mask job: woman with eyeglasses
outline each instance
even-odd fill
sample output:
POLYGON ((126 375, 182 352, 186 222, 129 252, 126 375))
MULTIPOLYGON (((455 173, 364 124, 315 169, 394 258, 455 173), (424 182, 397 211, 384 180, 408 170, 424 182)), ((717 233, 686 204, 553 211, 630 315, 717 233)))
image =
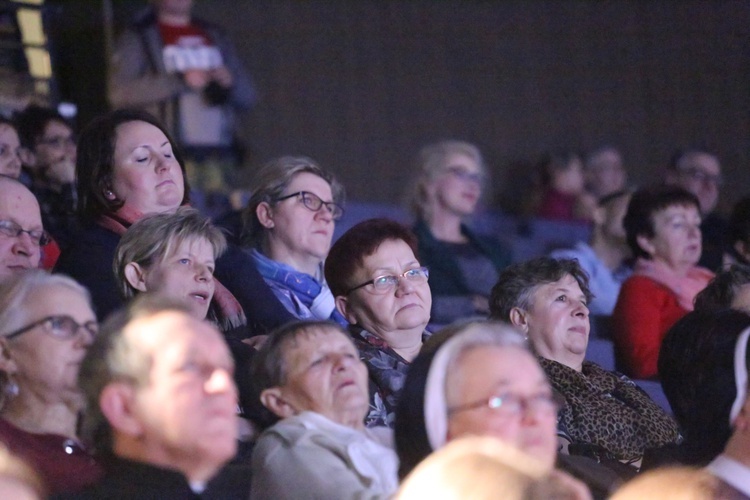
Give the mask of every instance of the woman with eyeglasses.
POLYGON ((469 436, 492 437, 513 448, 536 462, 542 470, 576 488, 583 496, 576 498, 589 498, 585 487, 562 470, 570 471, 590 487, 596 498, 604 498, 619 481, 615 473, 590 460, 558 456, 556 429, 557 415, 561 402, 522 335, 517 330, 502 322, 476 320, 456 323, 439 331, 427 341, 421 353, 415 360, 405 382, 401 400, 398 406, 395 430, 395 443, 400 462, 399 475, 402 480, 427 456, 454 441, 469 436))
POLYGON ((487 174, 481 153, 476 146, 465 142, 451 140, 425 146, 419 153, 417 164, 418 172, 411 206, 417 217, 417 224, 413 227, 419 243, 419 259, 431 270, 430 287, 434 296, 432 308, 432 323, 447 324, 458 318, 487 313, 489 293, 501 270, 511 263, 510 252, 495 238, 475 233, 465 222, 475 213, 486 180, 487 174))
POLYGON ((268 162, 257 174, 252 195, 245 210, 245 225, 242 236, 243 244, 258 270, 276 296, 292 315, 299 319, 330 319, 344 326, 348 323, 336 309, 333 296, 323 275, 323 264, 330 248, 336 221, 343 215, 344 190, 331 173, 320 167, 314 160, 304 157, 285 156, 268 162))
POLYGON ((357 224, 347 231, 332 247, 325 265, 326 278, 336 299, 337 308, 350 324, 349 330, 368 369, 370 382, 370 408, 365 422, 368 427, 382 426, 393 427, 396 407, 410 363, 418 354, 429 333, 425 329, 429 321, 432 298, 428 282, 429 272, 416 257, 417 242, 413 233, 399 223, 385 219, 372 219, 357 224))
POLYGON ((72 279, 61 275, 52 275, 40 270, 30 270, 4 283, 0 288, 0 392, 0 441, 14 453, 29 463, 42 477, 51 494, 76 491, 98 479, 101 469, 79 441, 76 434, 76 426, 82 401, 77 384, 79 365, 97 331, 97 321, 91 306, 89 293, 72 279))

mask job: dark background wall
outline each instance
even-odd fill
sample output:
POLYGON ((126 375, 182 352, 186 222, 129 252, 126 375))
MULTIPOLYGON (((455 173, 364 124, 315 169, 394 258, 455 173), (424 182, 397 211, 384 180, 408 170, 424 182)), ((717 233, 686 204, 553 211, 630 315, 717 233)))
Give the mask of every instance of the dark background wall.
MULTIPOLYGON (((411 163, 417 149, 426 142, 454 136, 479 144, 493 172, 495 201, 512 200, 519 190, 507 189, 510 182, 516 187, 516 171, 553 147, 587 149, 607 142, 621 147, 635 183, 657 181, 661 169, 675 148, 703 144, 719 153, 726 172, 725 205, 750 191, 748 171, 750 126, 750 74, 748 61, 749 1, 535 1, 517 2, 409 0, 394 1, 197 0, 196 13, 223 25, 236 43, 260 89, 262 102, 243 124, 254 165, 284 153, 306 153, 337 172, 352 199, 399 202, 409 180, 411 163)), ((70 52, 61 84, 62 93, 80 105, 84 121, 104 107, 104 53, 100 3, 92 0, 67 0, 61 4, 66 22, 60 30, 60 45, 70 52)), ((114 0, 115 20, 121 24, 143 2, 114 0)))

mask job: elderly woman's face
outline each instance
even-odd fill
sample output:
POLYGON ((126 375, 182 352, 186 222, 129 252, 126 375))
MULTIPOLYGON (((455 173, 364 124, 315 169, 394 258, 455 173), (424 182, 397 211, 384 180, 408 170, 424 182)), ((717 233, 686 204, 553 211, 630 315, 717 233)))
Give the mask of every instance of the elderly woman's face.
POLYGON ((590 328, 589 315, 586 298, 577 281, 570 275, 566 275, 556 282, 539 285, 532 294, 530 311, 525 311, 525 324, 519 325, 525 330, 537 353, 542 357, 556 361, 576 369, 585 356, 590 328))
POLYGON ((117 198, 124 201, 126 207, 146 214, 172 211, 179 207, 184 197, 184 183, 182 171, 172 152, 172 146, 165 135, 158 127, 144 121, 130 121, 117 126, 112 185, 111 189, 113 196, 105 195, 110 200, 117 198))
MULTIPOLYGON (((335 223, 329 210, 323 204, 318 211, 313 211, 305 206, 301 194, 277 202, 268 208, 268 219, 260 220, 266 225, 269 244, 274 255, 293 267, 299 262, 315 261, 316 265, 324 260, 330 249, 335 223)), ((309 193, 305 196, 317 197, 324 202, 333 202, 332 189, 328 182, 317 175, 307 172, 303 172, 294 176, 289 185, 279 197, 283 198, 294 193, 309 193)), ((263 206, 258 210, 266 210, 263 206)))
MULTIPOLYGON (((84 328, 80 328, 71 339, 58 338, 47 332, 45 325, 40 325, 12 339, 3 339, 7 352, 15 371, 10 370, 19 385, 21 391, 32 391, 51 401, 66 401, 78 394, 77 377, 80 363, 93 339, 90 333, 84 328)), ((84 296, 63 285, 54 285, 41 288, 30 294, 25 302, 24 326, 48 317, 64 315, 69 316, 80 325, 96 321, 96 317, 84 296)))
MULTIPOLYGON (((360 325, 366 330, 377 335, 386 332, 395 332, 401 330, 424 329, 430 319, 431 299, 431 292, 427 281, 415 282, 401 277, 396 288, 382 292, 376 291, 371 284, 352 291, 346 299, 345 316, 350 323, 360 325)), ((373 254, 364 258, 362 265, 354 274, 350 283, 357 285, 384 275, 400 276, 407 271, 418 268, 420 264, 408 244, 402 240, 387 240, 382 243, 373 254)))
POLYGON ((697 207, 690 205, 673 205, 655 213, 652 217, 653 221, 654 237, 639 236, 637 240, 641 248, 650 255, 653 260, 661 262, 676 270, 682 270, 695 266, 700 258, 702 249, 700 224, 701 218, 697 207))
POLYGON ((483 346, 464 351, 446 382, 446 401, 449 409, 464 406, 461 410, 449 412, 448 427, 448 440, 468 435, 493 436, 535 457, 552 468, 555 460, 557 444, 556 429, 557 408, 552 399, 552 390, 543 372, 531 354, 517 347, 483 346), (491 398, 500 398, 501 404, 496 408, 491 408, 486 404, 491 398), (503 400, 521 402, 517 409, 503 404, 503 400))
POLYGON ((369 400, 367 380, 367 370, 351 340, 337 329, 324 327, 300 333, 296 338, 283 352, 286 369, 286 382, 280 389, 281 398, 292 408, 294 415, 307 410, 321 414, 334 421, 345 425, 354 414, 359 422, 363 421, 369 407, 369 400))
POLYGON ((438 206, 459 216, 468 216, 474 212, 481 193, 481 186, 482 172, 480 166, 471 158, 462 154, 452 154, 447 159, 446 166, 432 184, 430 188, 438 206))

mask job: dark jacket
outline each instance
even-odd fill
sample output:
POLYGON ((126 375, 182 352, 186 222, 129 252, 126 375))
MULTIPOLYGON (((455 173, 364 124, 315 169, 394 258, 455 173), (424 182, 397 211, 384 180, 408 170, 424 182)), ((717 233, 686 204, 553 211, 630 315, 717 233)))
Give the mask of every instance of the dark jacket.
POLYGON ((144 463, 114 457, 107 463, 107 471, 102 479, 94 485, 76 494, 63 495, 53 498, 68 499, 151 500, 236 499, 249 499, 251 473, 249 466, 228 466, 222 469, 206 486, 200 494, 193 492, 185 476, 176 470, 167 469, 144 463))
MULTIPOLYGON (((449 245, 436 239, 424 221, 418 221, 413 230, 418 239, 420 263, 428 267, 430 272, 429 280, 432 296, 449 295, 467 295, 471 293, 467 284, 467 277, 462 275, 455 256, 451 251, 449 245)), ((499 272, 511 263, 511 252, 494 238, 477 235, 465 225, 461 225, 461 232, 478 251, 488 257, 493 263, 499 272)))

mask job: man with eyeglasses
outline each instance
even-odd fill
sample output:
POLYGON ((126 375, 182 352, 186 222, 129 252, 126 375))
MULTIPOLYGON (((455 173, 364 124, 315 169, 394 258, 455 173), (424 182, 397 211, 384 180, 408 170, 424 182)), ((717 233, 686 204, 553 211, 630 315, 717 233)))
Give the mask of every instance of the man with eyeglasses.
POLYGON ((16 180, 8 177, 0 176, 0 283, 17 274, 39 266, 41 254, 41 247, 48 242, 48 237, 43 228, 39 205, 33 194, 22 184, 16 180))
POLYGON ((32 105, 14 116, 21 144, 20 156, 27 179, 27 183, 39 202, 45 228, 50 232, 61 248, 65 248, 75 237, 79 229, 78 220, 75 212, 77 200, 75 184, 76 143, 73 129, 63 116, 54 109, 32 105))
POLYGON ((699 265, 716 271, 721 266, 723 254, 726 247, 726 242, 728 227, 726 220, 719 215, 714 213, 719 197, 719 190, 723 182, 720 162, 716 155, 701 149, 686 149, 674 154, 667 169, 665 176, 666 184, 679 186, 695 195, 699 200, 702 219, 701 228, 703 249, 699 265))

